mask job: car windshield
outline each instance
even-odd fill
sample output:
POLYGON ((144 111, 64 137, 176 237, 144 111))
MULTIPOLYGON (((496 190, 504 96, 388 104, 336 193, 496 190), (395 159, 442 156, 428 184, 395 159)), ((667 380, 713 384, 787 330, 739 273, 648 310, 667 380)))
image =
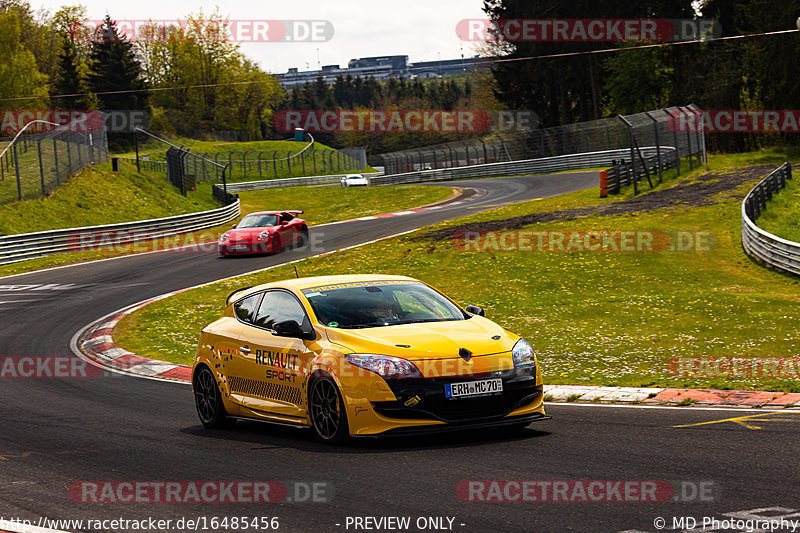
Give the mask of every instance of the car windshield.
POLYGON ((268 227, 277 225, 278 216, 274 214, 264 214, 260 215, 246 215, 237 226, 237 229, 240 228, 268 227))
POLYGON ((369 282, 344 283, 302 290, 320 323, 329 327, 350 329, 389 326, 401 324, 462 320, 466 318, 463 312, 455 305, 436 291, 421 283, 402 281, 379 281, 369 282))

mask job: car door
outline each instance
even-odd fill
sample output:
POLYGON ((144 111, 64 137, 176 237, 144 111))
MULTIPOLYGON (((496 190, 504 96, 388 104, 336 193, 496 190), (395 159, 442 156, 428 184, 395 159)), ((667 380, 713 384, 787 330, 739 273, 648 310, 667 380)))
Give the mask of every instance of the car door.
POLYGON ((271 328, 276 323, 293 319, 299 324, 310 327, 310 321, 298 299, 289 291, 278 289, 265 291, 252 323, 246 323, 241 332, 239 340, 242 357, 242 383, 237 384, 242 391, 242 405, 255 410, 301 419, 306 417, 307 401, 304 391, 304 384, 308 369, 319 348, 317 341, 277 336, 271 328))
POLYGON ((252 326, 254 320, 264 293, 259 292, 242 299, 234 303, 233 310, 239 327, 228 331, 224 344, 221 339, 217 341, 218 347, 222 362, 221 366, 227 380, 231 400, 241 405, 245 404, 249 366, 249 360, 253 357, 250 348, 241 342, 242 332, 247 325, 252 326))
POLYGON ((288 245, 294 244, 299 237, 299 227, 296 221, 296 217, 289 213, 281 213, 279 223, 280 225, 279 230, 281 233, 283 241, 282 242, 288 245))

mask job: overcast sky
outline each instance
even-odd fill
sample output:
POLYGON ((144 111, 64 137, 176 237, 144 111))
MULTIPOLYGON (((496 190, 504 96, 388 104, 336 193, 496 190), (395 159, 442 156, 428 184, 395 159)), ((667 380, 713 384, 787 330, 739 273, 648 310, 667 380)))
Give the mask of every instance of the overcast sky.
POLYGON ((87 7, 89 19, 102 19, 107 13, 116 20, 179 19, 203 9, 204 13, 211 13, 218 6, 221 13, 233 20, 326 20, 331 22, 336 33, 330 41, 317 43, 244 43, 241 48, 247 56, 257 61, 262 68, 273 73, 286 72, 289 67, 298 67, 302 70, 318 68, 318 60, 321 65, 338 64, 345 67, 351 58, 385 55, 408 55, 411 62, 418 61, 459 58, 462 53, 467 57, 475 55, 474 44, 458 40, 455 31, 457 21, 470 18, 485 18, 481 0, 402 0, 398 1, 332 0, 246 0, 209 2, 194 0, 77 0, 73 2, 62 0, 30 0, 34 9, 42 7, 54 13, 63 4, 81 4, 87 7))

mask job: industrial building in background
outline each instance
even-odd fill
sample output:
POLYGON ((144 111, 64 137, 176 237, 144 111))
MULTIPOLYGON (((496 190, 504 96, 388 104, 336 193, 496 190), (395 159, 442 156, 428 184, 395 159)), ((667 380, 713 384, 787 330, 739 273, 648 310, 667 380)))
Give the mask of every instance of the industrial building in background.
POLYGON ((488 67, 492 59, 479 57, 409 63, 407 55, 393 55, 362 58, 350 60, 347 67, 343 68, 338 65, 327 65, 318 70, 300 72, 298 68, 290 68, 288 72, 275 75, 283 87, 288 89, 314 81, 321 77, 328 84, 333 84, 338 76, 344 77, 348 76, 364 78, 371 77, 380 82, 395 78, 435 78, 452 75, 468 73, 488 67))

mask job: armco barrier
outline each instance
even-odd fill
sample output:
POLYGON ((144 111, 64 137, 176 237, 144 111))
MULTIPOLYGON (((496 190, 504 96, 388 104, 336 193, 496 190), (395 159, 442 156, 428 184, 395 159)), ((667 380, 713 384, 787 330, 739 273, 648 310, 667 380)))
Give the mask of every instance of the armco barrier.
POLYGON ((224 207, 207 211, 163 218, 115 224, 65 229, 6 236, 0 236, 0 264, 6 264, 58 252, 79 250, 82 242, 105 242, 122 245, 214 227, 237 218, 240 213, 240 201, 236 201, 224 207))
POLYGON ((758 262, 770 268, 800 276, 800 244, 783 239, 767 232, 756 226, 755 221, 766 207, 766 203, 772 196, 776 192, 785 186, 787 179, 791 179, 791 165, 787 162, 770 174, 750 191, 742 203, 741 211, 742 223, 742 245, 746 253, 758 262))
MULTIPOLYGON (((612 165, 613 161, 629 157, 629 149, 615 149, 595 152, 569 154, 544 158, 458 167, 442 169, 417 171, 405 173, 380 176, 371 179, 372 184, 391 184, 487 177, 521 175, 607 166, 612 165)), ((655 147, 642 147, 642 152, 648 156, 655 154, 655 147)))
MULTIPOLYGON (((571 154, 545 158, 466 166, 443 169, 417 171, 399 174, 385 175, 380 173, 364 174, 372 184, 397 184, 485 177, 520 175, 578 169, 612 165, 615 160, 623 159, 629 156, 629 149, 616 149, 596 152, 571 154)), ((338 183, 344 175, 301 177, 249 182, 231 183, 227 185, 228 192, 237 192, 253 190, 338 183)), ((655 147, 643 147, 642 152, 649 156, 654 156, 656 152, 655 147)))
MULTIPOLYGON (((338 174, 336 175, 329 175, 287 178, 257 181, 232 183, 227 183, 227 188, 228 192, 235 193, 243 191, 261 190, 266 189, 290 187, 317 185, 340 183, 341 179, 348 174, 338 174)), ((360 173, 364 176, 373 179, 377 176, 381 176, 381 173, 360 173)), ((358 172, 352 172, 351 174, 358 172)))

